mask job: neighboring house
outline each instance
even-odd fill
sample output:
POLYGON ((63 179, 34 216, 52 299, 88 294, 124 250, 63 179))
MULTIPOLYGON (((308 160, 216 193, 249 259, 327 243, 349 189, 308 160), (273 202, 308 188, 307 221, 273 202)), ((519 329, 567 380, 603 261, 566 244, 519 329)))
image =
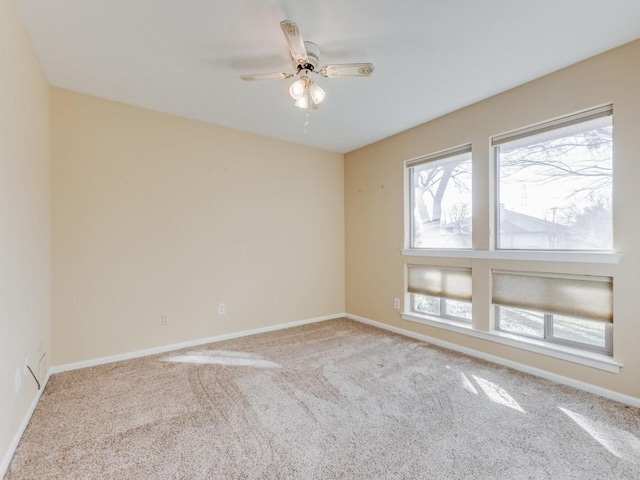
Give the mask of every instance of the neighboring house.
POLYGON ((500 247, 506 249, 571 249, 572 241, 576 234, 573 230, 563 225, 505 209, 501 206, 500 211, 500 247))
MULTIPOLYGON (((563 225, 541 219, 528 215, 509 210, 501 206, 500 211, 500 247, 504 249, 571 249, 574 240, 578 233, 563 225)), ((441 230, 446 232, 455 238, 463 238, 471 235, 471 218, 469 217, 441 226, 441 230)))

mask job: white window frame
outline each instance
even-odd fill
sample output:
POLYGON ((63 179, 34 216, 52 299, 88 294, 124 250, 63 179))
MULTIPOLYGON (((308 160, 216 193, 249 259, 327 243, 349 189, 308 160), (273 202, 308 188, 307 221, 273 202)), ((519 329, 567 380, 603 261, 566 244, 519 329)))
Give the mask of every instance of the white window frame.
MULTIPOLYGON (((554 328, 554 314, 548 313, 543 313, 544 325, 543 337, 514 332, 506 329, 502 329, 500 325, 501 318, 500 309, 509 307, 502 307, 498 305, 494 305, 495 309, 495 330, 507 333, 519 337, 524 337, 569 347, 603 354, 609 356, 613 356, 613 323, 604 323, 605 337, 605 347, 600 347, 580 342, 576 342, 555 336, 553 332, 554 328)), ((520 309, 526 311, 531 311, 526 309, 520 309)))
MULTIPOLYGON (((493 203, 494 215, 493 230, 494 234, 492 240, 495 252, 515 252, 522 253, 525 257, 535 253, 541 254, 552 253, 557 253, 562 255, 571 254, 599 256, 613 254, 613 242, 611 250, 567 249, 533 249, 529 250, 500 247, 500 182, 499 149, 500 145, 516 140, 525 138, 573 125, 578 125, 594 119, 610 116, 613 124, 613 104, 606 104, 530 126, 518 129, 491 137, 491 155, 494 176, 493 183, 493 203)), ((612 234, 615 242, 615 237, 612 224, 612 234)), ((612 206, 612 217, 613 215, 613 204, 612 206)))
MULTIPOLYGON (((414 218, 413 220, 414 203, 412 185, 411 168, 428 163, 433 163, 435 167, 439 163, 446 164, 448 159, 465 153, 469 153, 473 165, 472 148, 472 144, 465 144, 436 152, 404 161, 404 184, 405 188, 404 203, 404 250, 411 252, 437 252, 442 251, 465 252, 469 252, 473 250, 473 244, 467 248, 458 248, 448 249, 437 247, 413 247, 413 240, 414 218)), ((473 205, 472 207, 471 215, 473 215, 473 205)))
MULTIPOLYGON (((611 266, 619 263, 622 255, 615 251, 561 250, 509 250, 497 248, 499 198, 497 190, 499 183, 497 161, 493 140, 516 132, 535 131, 542 125, 555 128, 563 127, 570 118, 581 124, 589 114, 600 108, 608 110, 613 117, 613 106, 609 103, 579 112, 489 137, 486 146, 490 164, 491 178, 482 186, 481 191, 486 191, 489 197, 484 199, 493 211, 491 225, 486 226, 490 236, 487 240, 487 248, 477 249, 477 244, 473 240, 471 249, 449 248, 411 248, 412 238, 413 204, 409 164, 415 160, 428 158, 423 156, 404 162, 404 240, 401 252, 403 256, 417 258, 435 258, 443 266, 472 265, 475 258, 483 261, 476 264, 489 275, 493 268, 508 268, 516 262, 519 268, 533 272, 549 271, 549 263, 562 262, 570 265, 553 270, 559 273, 574 274, 578 272, 583 274, 606 275, 614 277, 615 268, 611 266)), ((489 341, 617 374, 624 365, 614 358, 612 324, 607 327, 607 352, 599 351, 563 339, 543 340, 537 337, 526 337, 498 329, 498 311, 490 299, 472 300, 473 313, 477 313, 477 302, 487 309, 487 318, 480 318, 477 323, 474 316, 473 324, 449 319, 444 316, 436 316, 413 311, 412 294, 405 289, 402 318, 409 321, 489 341)), ((456 149, 437 151, 434 156, 441 155, 446 158, 446 154, 456 149)), ((472 154, 472 171, 475 170, 475 160, 472 154)), ((474 175, 472 182, 474 187, 477 180, 474 175)), ((472 217, 477 209, 474 202, 472 217)), ((471 148, 466 144, 457 148, 471 148)), ((415 263, 410 258, 407 263, 415 263)), ((549 337, 554 337, 551 329, 549 337)), ((488 158, 482 155, 481 159, 488 158)))
MULTIPOLYGON (((470 326, 472 322, 472 318, 468 318, 447 314, 446 306, 448 299, 436 297, 430 297, 437 299, 439 303, 439 314, 429 314, 416 309, 415 304, 415 296, 420 294, 409 293, 410 310, 414 315, 445 320, 447 321, 454 322, 470 326)), ((457 301, 461 303, 467 303, 471 306, 471 302, 457 301)))

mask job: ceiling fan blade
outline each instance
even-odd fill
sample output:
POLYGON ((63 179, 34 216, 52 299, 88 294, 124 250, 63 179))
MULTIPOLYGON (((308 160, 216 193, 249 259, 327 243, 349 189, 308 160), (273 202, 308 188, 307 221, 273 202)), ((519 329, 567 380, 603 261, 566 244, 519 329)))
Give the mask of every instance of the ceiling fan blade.
POLYGON ((297 63, 302 65, 307 63, 307 52, 300 32, 298 27, 294 22, 287 20, 283 20, 280 25, 285 35, 292 57, 297 63))
POLYGON ((261 74, 243 75, 240 77, 242 80, 249 81, 261 80, 272 79, 290 78, 294 76, 294 73, 284 72, 279 73, 271 73, 261 74))
POLYGON ((336 77, 354 77, 371 76, 374 70, 374 67, 372 63, 351 63, 349 64, 332 64, 326 65, 320 68, 317 73, 325 77, 331 78, 336 77))

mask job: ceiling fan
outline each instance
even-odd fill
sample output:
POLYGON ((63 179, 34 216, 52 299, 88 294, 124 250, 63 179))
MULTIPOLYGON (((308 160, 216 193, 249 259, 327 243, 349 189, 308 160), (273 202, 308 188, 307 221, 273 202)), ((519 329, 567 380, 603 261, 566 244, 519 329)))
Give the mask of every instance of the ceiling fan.
POLYGON ((374 67, 372 63, 327 64, 318 69, 320 49, 315 43, 304 41, 297 25, 289 20, 283 20, 280 24, 289 47, 295 73, 287 72, 246 75, 241 75, 241 79, 247 81, 288 78, 300 76, 289 88, 289 94, 293 98, 295 106, 304 109, 317 109, 326 96, 324 90, 309 78, 309 73, 315 73, 327 78, 344 77, 367 77, 373 73, 374 67))

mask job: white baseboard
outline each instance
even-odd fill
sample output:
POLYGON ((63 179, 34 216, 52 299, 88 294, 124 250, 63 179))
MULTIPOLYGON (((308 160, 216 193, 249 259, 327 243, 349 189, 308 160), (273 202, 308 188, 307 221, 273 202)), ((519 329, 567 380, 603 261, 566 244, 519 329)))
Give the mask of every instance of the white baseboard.
POLYGON ((49 371, 39 390, 37 391, 35 396, 32 401, 30 406, 16 432, 0 464, 0 479, 4 477, 12 459, 16 449, 26 429, 38 403, 42 394, 44 391, 49 380, 51 372, 49 371))
POLYGON ((269 332, 315 323, 340 318, 346 317, 345 312, 336 314, 306 319, 292 322, 236 332, 205 338, 198 339, 141 350, 120 354, 77 362, 55 366, 50 369, 50 373, 54 374, 95 366, 157 354, 216 342, 238 338, 246 336, 269 332))
POLYGON ((640 398, 633 397, 600 387, 533 367, 496 356, 424 335, 363 317, 347 313, 346 316, 349 319, 432 344, 441 347, 479 358, 523 372, 569 386, 613 400, 631 406, 640 408, 640 398))

